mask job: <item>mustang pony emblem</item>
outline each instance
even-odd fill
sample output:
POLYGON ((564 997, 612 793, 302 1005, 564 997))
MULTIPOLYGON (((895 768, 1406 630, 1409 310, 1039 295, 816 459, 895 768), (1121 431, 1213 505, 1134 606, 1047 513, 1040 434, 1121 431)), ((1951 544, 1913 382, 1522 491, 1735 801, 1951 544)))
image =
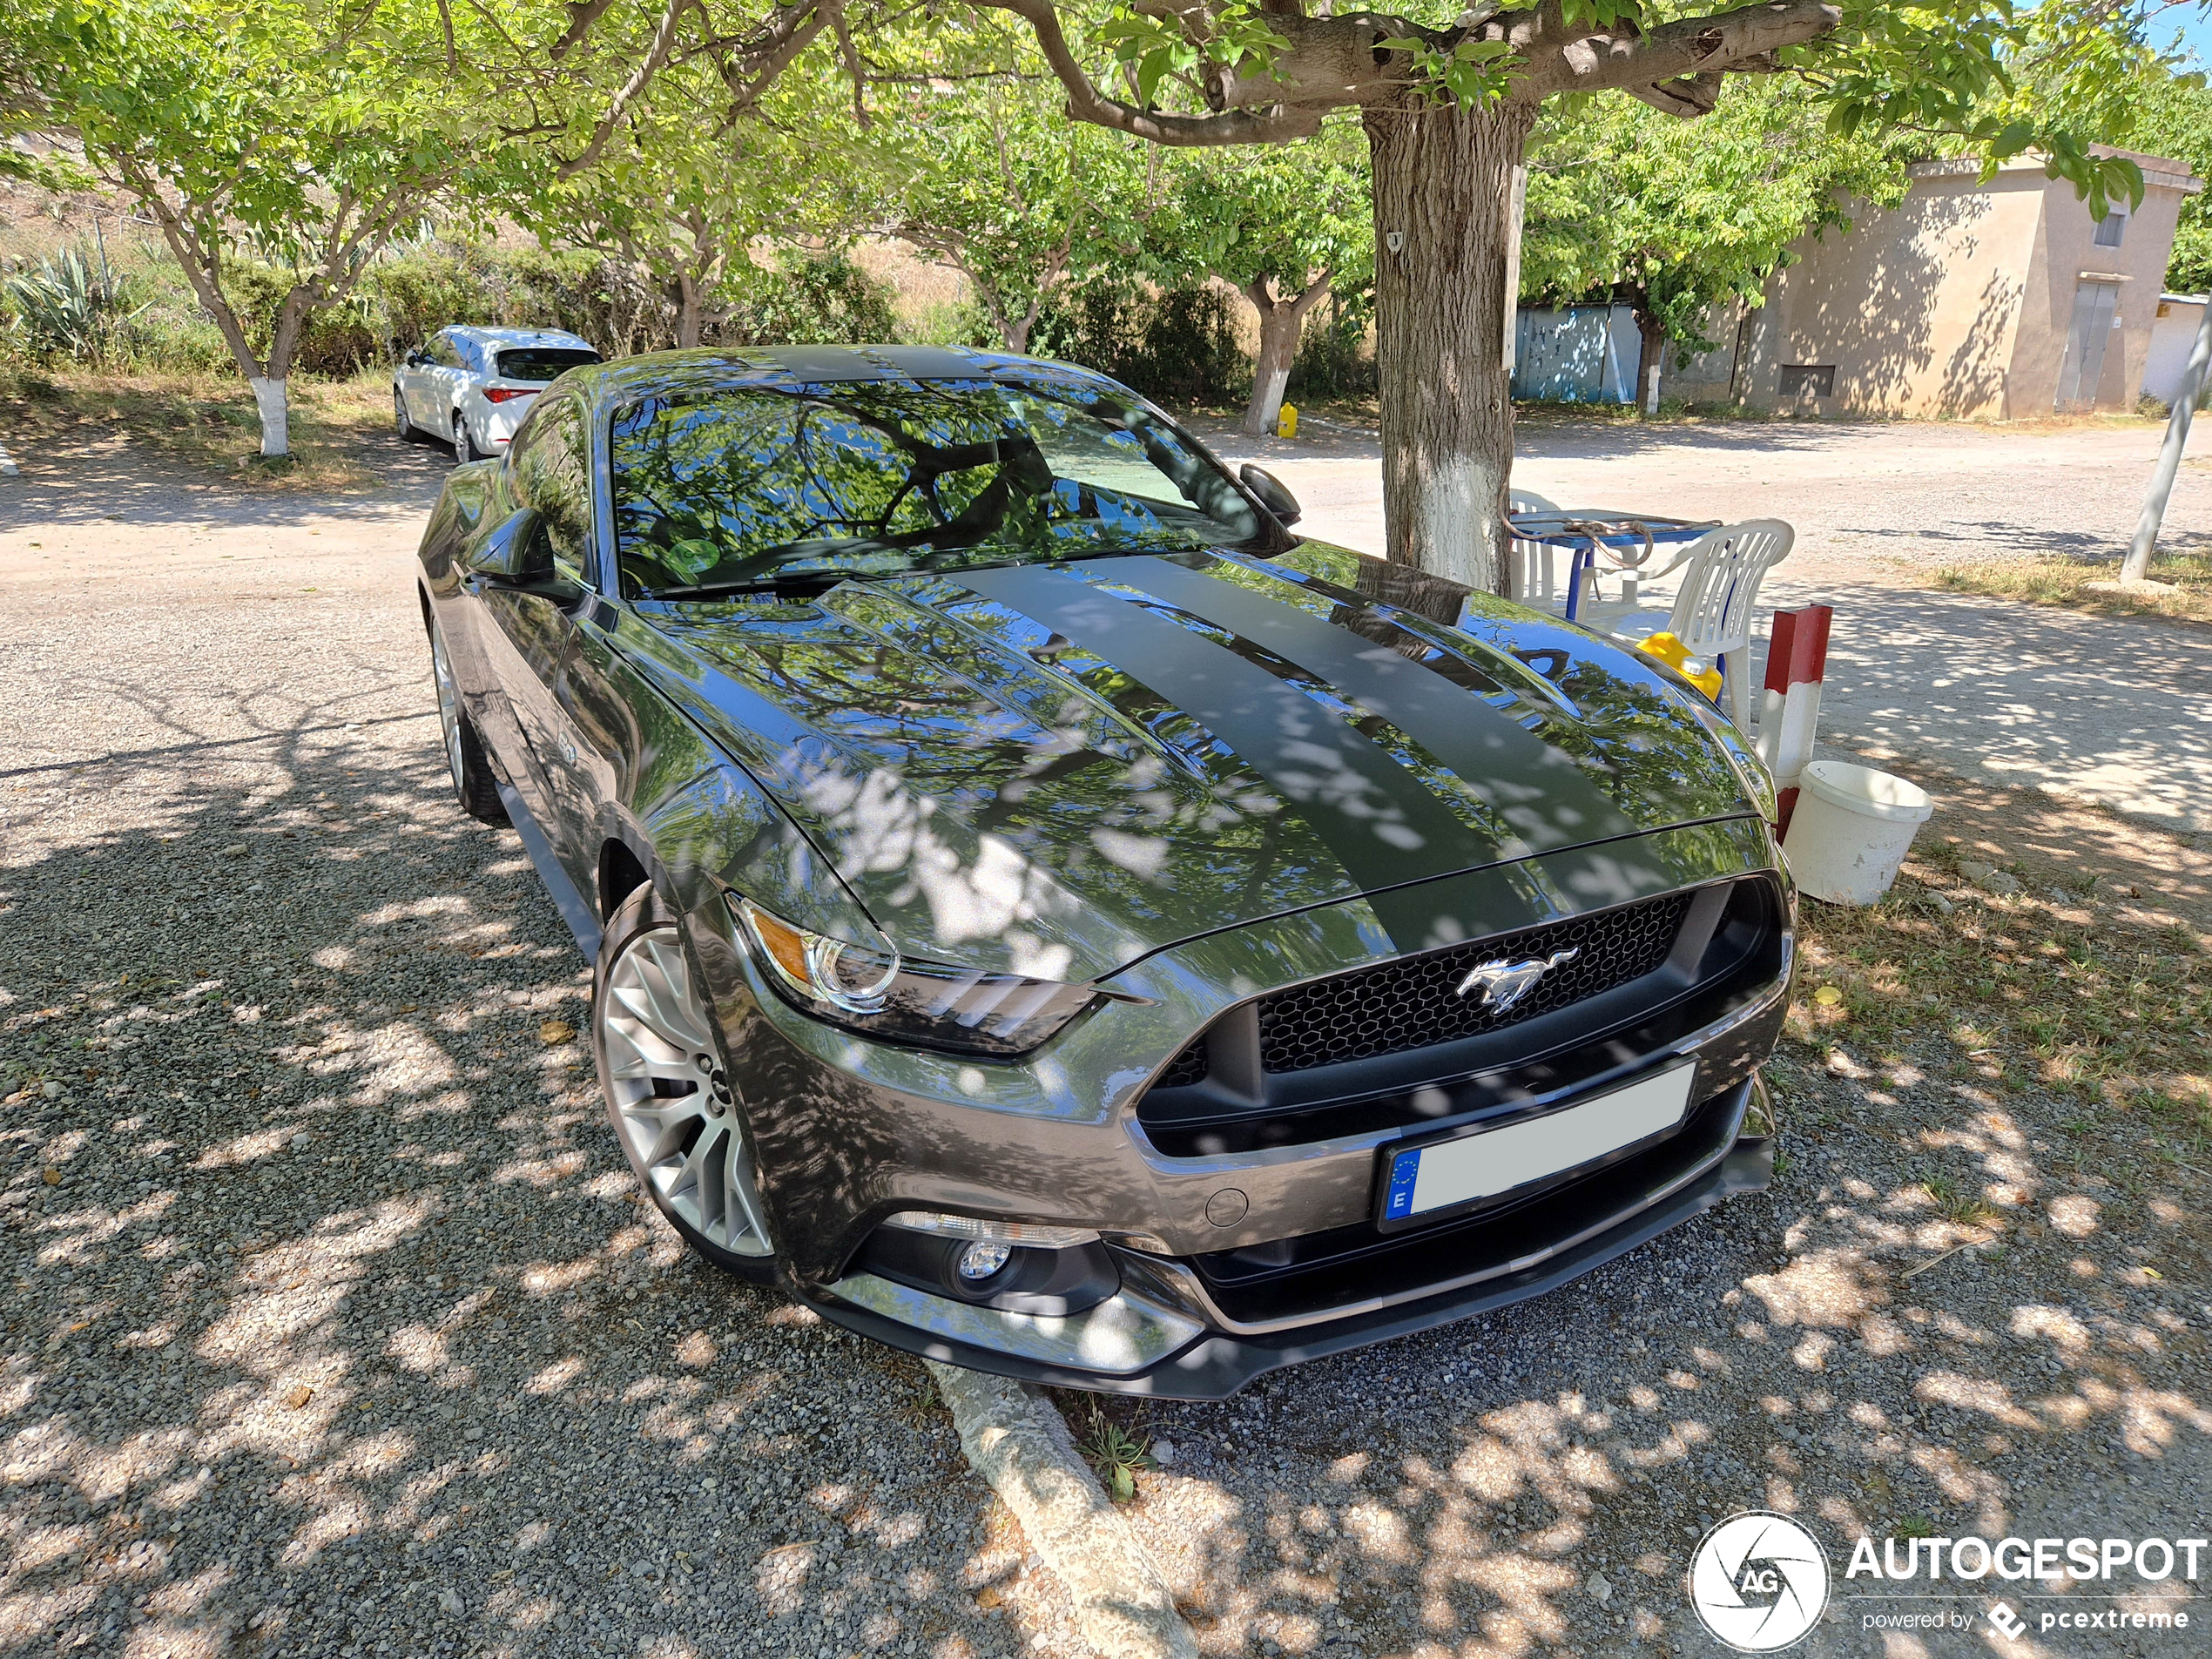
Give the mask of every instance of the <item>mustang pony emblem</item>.
POLYGON ((1457 987, 1455 995, 1462 996, 1480 986, 1487 995, 1490 1006, 1498 1012, 1507 1012, 1535 987, 1546 973, 1579 955, 1579 946, 1558 951, 1544 961, 1532 958, 1512 961, 1500 960, 1484 962, 1473 968, 1457 987))

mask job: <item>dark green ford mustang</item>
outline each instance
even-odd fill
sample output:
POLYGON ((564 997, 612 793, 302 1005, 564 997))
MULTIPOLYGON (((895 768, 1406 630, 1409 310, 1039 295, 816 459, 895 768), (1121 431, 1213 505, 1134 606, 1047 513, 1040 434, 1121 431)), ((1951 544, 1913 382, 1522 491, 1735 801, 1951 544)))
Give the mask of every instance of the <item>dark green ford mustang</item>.
POLYGON ((1554 1288, 1770 1175, 1772 1126, 1756 1076, 1780 1023, 1791 957, 1792 897, 1772 842, 1764 775, 1716 710, 1655 663, 1489 596, 1291 536, 1296 505, 1264 472, 1231 476, 1194 440, 1123 388, 1071 366, 964 351, 881 347, 654 355, 570 372, 543 395, 504 460, 456 469, 422 542, 420 583, 455 786, 469 812, 514 821, 597 971, 592 1035, 614 1128, 639 1178, 689 1244, 717 1264, 777 1281, 830 1318, 914 1352, 1051 1382, 1185 1397, 1225 1394, 1269 1368, 1449 1320, 1554 1288))

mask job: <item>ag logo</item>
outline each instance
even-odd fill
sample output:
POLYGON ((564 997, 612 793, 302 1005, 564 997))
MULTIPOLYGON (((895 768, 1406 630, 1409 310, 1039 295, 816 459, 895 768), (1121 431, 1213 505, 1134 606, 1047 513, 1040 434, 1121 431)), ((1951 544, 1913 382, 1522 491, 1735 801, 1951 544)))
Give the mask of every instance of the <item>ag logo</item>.
POLYGON ((1810 1531, 1792 1519, 1768 1512, 1747 1512, 1730 1517, 1712 1528, 1699 1543, 1691 1561, 1688 1586, 1690 1602, 1708 1631, 1724 1645, 1742 1652, 1767 1653, 1787 1648, 1808 1634, 1826 1607, 1830 1572, 1824 1548, 1810 1531))

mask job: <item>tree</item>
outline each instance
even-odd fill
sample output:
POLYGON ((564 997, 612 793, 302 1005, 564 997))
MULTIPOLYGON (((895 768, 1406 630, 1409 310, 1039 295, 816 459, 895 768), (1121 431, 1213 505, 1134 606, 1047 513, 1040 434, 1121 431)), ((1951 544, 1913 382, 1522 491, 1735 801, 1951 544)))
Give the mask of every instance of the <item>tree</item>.
POLYGON ((41 130, 71 143, 81 164, 65 157, 45 170, 56 182, 84 175, 132 198, 152 216, 253 391, 261 414, 263 455, 288 454, 287 385, 306 325, 317 312, 343 300, 387 240, 435 204, 462 193, 477 201, 511 199, 531 154, 556 158, 556 172, 574 172, 595 163, 640 94, 682 44, 722 74, 732 107, 744 108, 798 50, 833 21, 826 0, 807 0, 756 21, 710 15, 704 0, 522 0, 505 12, 442 0, 0 0, 0 120, 7 130, 41 130), (276 266, 286 282, 267 341, 249 333, 226 279, 240 260, 276 266))
POLYGON ((1362 286, 1371 276, 1373 254, 1372 219, 1353 127, 1332 121, 1316 138, 1237 155, 1219 165, 1178 166, 1173 217, 1157 227, 1154 244, 1168 267, 1215 275, 1236 287, 1258 314, 1259 337, 1253 388, 1241 430, 1254 436, 1273 430, 1309 311, 1338 283, 1362 286))
MULTIPOLYGON (((2186 163, 2197 178, 2212 179, 2212 92, 2199 77, 2160 73, 2143 81, 2140 119, 2131 131, 2130 141, 2135 148, 2186 163)), ((2167 288, 2176 293, 2202 293, 2212 289, 2212 192, 2184 199, 2166 279, 2167 288)))
POLYGON ((1978 107, 2007 84, 2004 56, 2024 34, 2006 0, 1781 0, 1659 20, 1635 0, 1541 0, 1526 10, 1436 2, 1433 17, 1349 10, 1310 15, 1303 0, 1078 0, 1073 41, 1055 0, 969 0, 1019 17, 1030 27, 1065 95, 1069 117, 1178 148, 1270 144, 1314 135, 1331 109, 1359 110, 1368 139, 1377 245, 1376 320, 1387 555, 1485 588, 1500 579, 1513 428, 1504 334, 1516 296, 1508 273, 1527 143, 1549 98, 1622 91, 1670 116, 1708 115, 1729 73, 1789 71, 1814 87, 1841 137, 1868 123, 1905 123, 1956 135, 1993 158, 2037 146, 2101 208, 2105 190, 2140 196, 2140 174, 2028 117, 2001 123, 1978 107), (1116 64, 1105 83, 1094 71, 1108 51, 1116 64))
POLYGON ((898 122, 880 124, 879 155, 885 199, 878 212, 880 229, 965 277, 1005 350, 1022 353, 1047 301, 1072 273, 1134 263, 1150 204, 1150 172, 1132 140, 1091 127, 1070 127, 1042 105, 1019 59, 1004 75, 966 83, 926 82, 904 88, 898 122))
POLYGON ((587 167, 566 171, 556 162, 540 165, 511 212, 545 241, 591 248, 624 261, 645 287, 665 296, 671 312, 675 345, 691 348, 726 316, 735 296, 752 284, 749 247, 756 239, 796 226, 818 229, 847 209, 828 182, 841 171, 826 161, 851 146, 823 106, 838 99, 837 72, 826 65, 792 67, 758 91, 741 118, 732 114, 725 78, 702 59, 693 59, 662 69, 649 92, 631 103, 587 167))
POLYGON ((1789 260, 1789 245, 1809 231, 1850 230, 1849 200, 1892 207, 1904 196, 1908 147, 1897 137, 1829 135, 1810 89, 1795 81, 1744 78, 1726 85, 1711 116, 1693 125, 1677 121, 1639 104, 1616 102, 1564 120, 1547 117, 1532 140, 1521 289, 1562 301, 1608 293, 1632 307, 1642 341, 1638 399, 1647 412, 1656 411, 1662 357, 1669 343, 1710 350, 1701 327, 1712 307, 1734 298, 1758 304, 1769 275, 1789 260))

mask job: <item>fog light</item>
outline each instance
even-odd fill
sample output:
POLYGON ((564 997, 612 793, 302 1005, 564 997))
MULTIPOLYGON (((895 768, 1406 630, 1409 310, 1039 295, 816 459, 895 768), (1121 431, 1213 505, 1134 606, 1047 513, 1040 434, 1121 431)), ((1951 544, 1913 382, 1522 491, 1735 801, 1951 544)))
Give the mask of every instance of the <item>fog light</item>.
POLYGON ((978 1282, 989 1278, 1005 1266, 1013 1248, 1009 1244, 996 1240, 983 1240, 970 1244, 961 1250, 956 1263, 956 1271, 961 1279, 970 1282, 978 1282))

